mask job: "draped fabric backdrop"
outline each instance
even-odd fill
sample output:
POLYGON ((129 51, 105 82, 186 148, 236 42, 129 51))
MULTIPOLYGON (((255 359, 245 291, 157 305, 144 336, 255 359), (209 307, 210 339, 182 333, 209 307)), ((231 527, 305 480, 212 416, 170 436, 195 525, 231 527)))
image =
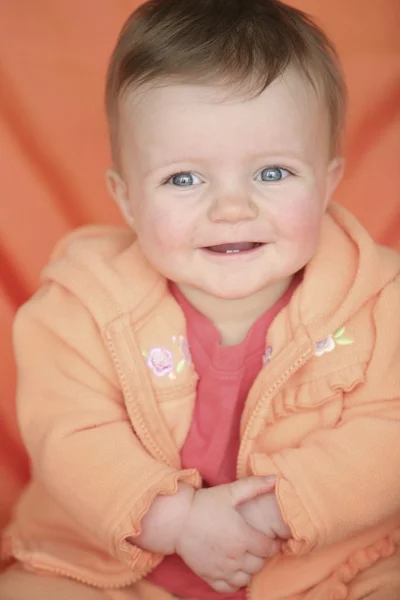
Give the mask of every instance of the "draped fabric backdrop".
MULTIPOLYGON (((103 110, 103 85, 107 61, 122 22, 138 3, 133 0, 0 0, 0 241, 0 527, 6 522, 13 502, 28 476, 28 463, 17 432, 15 413, 15 372, 11 344, 11 325, 17 307, 29 297, 38 285, 40 271, 56 241, 74 227, 90 222, 121 222, 117 210, 106 194, 104 172, 109 164, 106 125, 103 110)), ((316 16, 336 43, 342 57, 350 91, 350 107, 345 149, 347 176, 336 196, 338 201, 351 208, 377 240, 400 248, 400 164, 400 1, 393 0, 295 0, 294 5, 316 16)))

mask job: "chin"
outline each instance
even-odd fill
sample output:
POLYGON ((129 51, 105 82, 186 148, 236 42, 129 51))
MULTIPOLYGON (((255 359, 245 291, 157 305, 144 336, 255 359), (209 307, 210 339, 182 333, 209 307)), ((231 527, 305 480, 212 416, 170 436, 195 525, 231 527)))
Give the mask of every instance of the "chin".
POLYGON ((208 293, 213 296, 222 300, 242 300, 254 295, 262 288, 257 287, 253 288, 249 288, 242 286, 235 285, 235 286, 218 287, 209 291, 208 293))

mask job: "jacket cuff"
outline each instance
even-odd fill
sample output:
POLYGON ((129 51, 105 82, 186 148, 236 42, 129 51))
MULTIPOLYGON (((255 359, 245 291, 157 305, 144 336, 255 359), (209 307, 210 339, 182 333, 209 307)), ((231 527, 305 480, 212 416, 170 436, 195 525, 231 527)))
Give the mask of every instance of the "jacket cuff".
POLYGON ((153 502, 158 495, 172 495, 178 492, 178 484, 182 482, 197 489, 201 488, 202 482, 199 473, 195 469, 176 471, 165 465, 165 469, 149 482, 145 491, 141 490, 141 496, 133 501, 128 513, 118 525, 113 536, 114 541, 112 551, 123 564, 127 565, 132 572, 137 573, 137 579, 144 577, 161 562, 163 555, 144 550, 131 543, 127 538, 141 535, 141 521, 149 510, 153 502))
POLYGON ((276 487, 276 497, 281 510, 282 517, 291 530, 292 538, 283 544, 283 550, 285 554, 292 555, 301 555, 309 553, 316 544, 318 537, 318 531, 306 512, 302 503, 292 484, 282 477, 278 479, 276 487))
POLYGON ((289 473, 290 469, 284 460, 279 455, 271 456, 257 453, 252 455, 251 463, 254 475, 259 476, 275 475, 277 478, 275 489, 276 498, 281 511, 282 518, 291 530, 292 538, 282 545, 283 552, 288 555, 301 555, 309 553, 320 540, 320 533, 316 525, 312 521, 305 508, 305 505, 295 487, 296 481, 294 474, 289 473))

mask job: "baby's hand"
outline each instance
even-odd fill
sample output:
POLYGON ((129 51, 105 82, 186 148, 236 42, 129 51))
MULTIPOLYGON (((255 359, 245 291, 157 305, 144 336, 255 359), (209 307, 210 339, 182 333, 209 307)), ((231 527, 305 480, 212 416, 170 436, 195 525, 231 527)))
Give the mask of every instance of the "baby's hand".
POLYGON ((187 565, 216 591, 222 593, 229 593, 247 585, 253 575, 259 572, 264 566, 265 558, 275 555, 279 550, 279 541, 271 539, 252 528, 240 515, 237 508, 240 503, 252 502, 251 498, 269 492, 274 486, 262 478, 251 477, 226 485, 222 485, 207 489, 198 490, 194 496, 191 507, 182 525, 175 549, 187 565))
POLYGON ((272 492, 252 499, 239 505, 236 509, 249 525, 272 539, 279 538, 286 540, 292 536, 289 528, 283 520, 275 494, 272 492))

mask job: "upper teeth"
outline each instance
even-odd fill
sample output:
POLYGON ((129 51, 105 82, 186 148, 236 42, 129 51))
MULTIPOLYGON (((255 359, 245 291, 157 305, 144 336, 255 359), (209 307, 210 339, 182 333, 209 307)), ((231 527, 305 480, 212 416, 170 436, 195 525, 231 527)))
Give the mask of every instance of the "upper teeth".
POLYGON ((230 250, 226 250, 226 253, 238 253, 241 251, 238 249, 234 249, 230 250))

